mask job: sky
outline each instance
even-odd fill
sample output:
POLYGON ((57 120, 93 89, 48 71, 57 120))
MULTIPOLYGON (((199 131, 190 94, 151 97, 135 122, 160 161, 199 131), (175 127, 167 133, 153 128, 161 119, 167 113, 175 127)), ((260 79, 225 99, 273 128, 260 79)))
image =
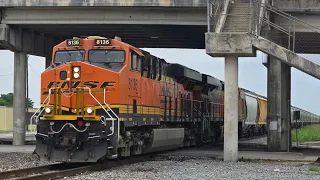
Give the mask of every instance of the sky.
MULTIPOLYGON (((144 48, 144 50, 148 51, 152 54, 164 59, 168 62, 173 63, 178 63, 203 73, 207 74, 224 81, 224 58, 213 58, 205 53, 205 49, 154 49, 144 48)), ((304 73, 292 68, 291 73, 291 95, 292 105, 300 108, 320 115, 320 110, 319 106, 320 98, 319 92, 320 86, 320 81, 304 73)), ((238 73, 239 86, 246 89, 257 93, 264 96, 267 96, 267 68, 262 65, 263 55, 259 50, 256 57, 244 58, 239 58, 239 75, 238 73)), ((30 55, 28 64, 29 76, 29 96, 35 103, 35 107, 40 107, 40 74, 45 70, 45 60, 43 57, 31 56, 30 55)), ((0 81, 2 85, 0 88, 0 94, 5 94, 13 91, 13 52, 2 50, 4 51, 0 51, 0 57, 2 64, 0 67, 0 81)), ((301 55, 315 62, 320 63, 320 55, 301 55)))

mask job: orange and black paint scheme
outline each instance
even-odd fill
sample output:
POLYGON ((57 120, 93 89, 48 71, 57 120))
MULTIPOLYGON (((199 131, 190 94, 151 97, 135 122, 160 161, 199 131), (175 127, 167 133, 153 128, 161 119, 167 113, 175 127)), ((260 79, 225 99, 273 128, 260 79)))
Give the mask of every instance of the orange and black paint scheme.
POLYGON ((41 75, 41 96, 42 110, 41 117, 37 123, 36 147, 35 152, 41 158, 53 161, 74 162, 96 162, 102 160, 141 154, 147 152, 162 150, 204 143, 213 142, 221 136, 221 125, 223 121, 223 82, 179 64, 172 64, 147 52, 132 46, 118 39, 113 39, 96 36, 66 39, 53 48, 52 63, 41 75))

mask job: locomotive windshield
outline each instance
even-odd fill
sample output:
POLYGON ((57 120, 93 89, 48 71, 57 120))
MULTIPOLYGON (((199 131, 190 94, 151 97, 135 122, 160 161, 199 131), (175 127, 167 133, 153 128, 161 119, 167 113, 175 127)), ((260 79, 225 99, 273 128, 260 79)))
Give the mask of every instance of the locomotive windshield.
POLYGON ((54 63, 58 65, 64 63, 72 61, 84 61, 84 57, 85 51, 83 50, 67 50, 63 51, 57 51, 55 54, 55 56, 54 63))
POLYGON ((115 63, 123 63, 125 60, 125 51, 121 50, 107 50, 99 49, 89 50, 89 62, 94 63, 102 63, 106 64, 115 63))

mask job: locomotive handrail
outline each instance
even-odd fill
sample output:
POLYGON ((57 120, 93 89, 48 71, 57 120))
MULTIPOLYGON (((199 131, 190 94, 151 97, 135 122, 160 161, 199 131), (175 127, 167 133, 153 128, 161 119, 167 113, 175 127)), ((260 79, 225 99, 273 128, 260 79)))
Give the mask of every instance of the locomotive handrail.
POLYGON ((37 113, 40 114, 38 115, 37 118, 38 119, 39 115, 41 115, 42 111, 43 113, 44 107, 43 109, 42 106, 43 108, 43 106, 48 99, 48 103, 47 101, 46 106, 50 103, 50 99, 51 91, 53 88, 50 88, 49 91, 48 95, 44 101, 34 114, 31 116, 30 120, 30 124, 32 124, 32 120, 35 116, 37 113), (40 112, 37 112, 41 109, 42 108, 40 112))
MULTIPOLYGON (((35 115, 38 114, 37 117, 38 119, 39 115, 41 115, 44 110, 44 103, 47 107, 51 100, 51 93, 54 88, 50 88, 49 91, 48 95, 41 105, 40 108, 38 108, 36 112, 31 116, 30 120, 30 124, 32 124, 32 119, 37 116, 35 115), (41 112, 40 110, 41 108, 41 112)), ((92 93, 90 88, 88 87, 82 87, 80 88, 87 89, 88 89, 90 95, 102 108, 108 115, 112 120, 112 126, 111 133, 106 136, 110 136, 114 134, 114 119, 111 115, 104 107, 94 96, 92 93)), ((104 101, 105 104, 108 108, 118 119, 118 140, 119 138, 119 118, 110 107, 108 104, 107 105, 104 98, 104 101)), ((71 92, 71 96, 68 96, 60 89, 63 95, 70 98, 75 93, 71 92)), ((105 88, 104 90, 104 97, 105 97, 105 88)), ((106 122, 102 122, 104 123, 105 126, 106 124, 106 122)))
MULTIPOLYGON (((114 119, 109 113, 103 106, 94 96, 91 92, 91 89, 88 87, 83 87, 81 88, 88 89, 90 95, 102 108, 108 115, 112 120, 112 131, 111 129, 112 133, 107 135, 108 136, 112 136, 114 133, 114 119)), ((106 126, 106 121, 105 124, 106 126)), ((118 120, 119 122, 119 119, 118 120)), ((119 132, 118 133, 119 135, 119 132)))
POLYGON ((118 120, 118 125, 117 130, 118 128, 118 137, 117 138, 119 142, 120 136, 120 119, 117 115, 115 112, 114 114, 114 112, 106 102, 106 90, 104 87, 104 103, 113 114, 118 120))
POLYGON ((80 130, 74 126, 74 125, 70 123, 65 123, 67 124, 64 124, 62 128, 58 131, 53 130, 53 128, 54 127, 50 126, 50 130, 55 134, 58 134, 68 125, 74 129, 78 132, 82 132, 80 133, 85 132, 88 128, 89 127, 84 128, 86 129, 80 130))

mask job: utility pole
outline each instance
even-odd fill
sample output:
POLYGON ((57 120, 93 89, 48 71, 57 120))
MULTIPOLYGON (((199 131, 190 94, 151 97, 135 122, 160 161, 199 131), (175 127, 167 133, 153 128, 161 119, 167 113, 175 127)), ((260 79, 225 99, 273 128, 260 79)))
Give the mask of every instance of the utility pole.
MULTIPOLYGON (((24 117, 29 118, 28 104, 29 102, 29 87, 28 80, 28 76, 29 72, 28 74, 29 56, 30 56, 28 53, 27 57, 27 61, 26 64, 27 62, 26 69, 26 116, 24 117)), ((30 122, 27 120, 26 118, 26 122, 30 122)))

